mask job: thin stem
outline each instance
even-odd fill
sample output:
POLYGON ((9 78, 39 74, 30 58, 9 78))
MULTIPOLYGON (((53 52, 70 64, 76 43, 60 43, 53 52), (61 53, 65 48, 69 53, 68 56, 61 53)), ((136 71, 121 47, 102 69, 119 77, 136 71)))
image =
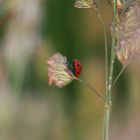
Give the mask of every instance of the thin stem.
POLYGON ((116 39, 116 0, 113 0, 113 28, 112 43, 111 52, 110 67, 109 79, 108 94, 108 101, 110 104, 111 98, 111 94, 112 90, 111 89, 112 85, 113 73, 114 67, 115 57, 115 53, 114 49, 115 51, 116 39))
POLYGON ((109 140, 109 126, 110 118, 111 108, 112 102, 111 100, 112 86, 113 73, 114 67, 115 55, 114 50, 116 43, 116 30, 115 32, 116 28, 116 0, 113 0, 113 27, 112 42, 111 53, 110 64, 109 73, 108 86, 106 92, 105 104, 104 111, 104 120, 103 131, 103 135, 102 140, 109 140))
POLYGON ((119 78, 122 74, 128 65, 129 65, 130 61, 128 61, 122 68, 117 76, 114 81, 112 85, 113 88, 114 86, 118 80, 119 78))
POLYGON ((103 20, 99 13, 97 8, 95 8, 95 9, 97 16, 101 23, 103 28, 104 36, 105 50, 105 83, 106 87, 105 88, 107 93, 108 79, 108 52, 107 39, 107 35, 105 25, 103 20))
POLYGON ((77 80, 85 85, 89 88, 99 97, 103 100, 105 101, 105 99, 99 92, 98 93, 96 89, 91 86, 91 85, 84 81, 78 78, 75 79, 77 80))
POLYGON ((113 88, 114 86, 118 80, 121 75, 124 71, 127 65, 125 65, 125 67, 124 65, 115 79, 112 85, 113 88))

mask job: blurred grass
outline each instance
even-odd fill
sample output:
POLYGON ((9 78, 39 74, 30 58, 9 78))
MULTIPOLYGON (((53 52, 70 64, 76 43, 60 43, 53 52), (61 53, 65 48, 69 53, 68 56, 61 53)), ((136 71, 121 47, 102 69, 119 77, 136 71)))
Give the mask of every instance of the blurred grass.
MULTIPOLYGON (((0 139, 7 140, 47 140, 82 140, 101 139, 101 134, 103 115, 103 103, 88 89, 79 83, 75 81, 63 89, 59 89, 52 86, 48 87, 47 74, 47 69, 46 60, 54 53, 58 51, 67 56, 70 62, 75 58, 80 59, 83 65, 83 70, 80 77, 91 84, 104 95, 104 44, 102 27, 95 14, 94 10, 89 10, 75 9, 73 6, 74 1, 64 0, 41 0, 29 1, 19 0, 15 9, 9 6, 7 10, 0 13, 0 20, 6 15, 8 10, 15 10, 16 14, 11 18, 7 20, 3 26, 0 26, 0 63, 0 124, 0 139), (31 39, 35 35, 38 39, 31 39), (16 31, 19 36, 14 36, 16 31), (29 46, 28 41, 32 41, 31 42, 29 46), (27 14, 25 10, 29 10, 27 14), (13 43, 12 41, 18 39, 13 43), (25 43, 23 40, 25 37, 25 43), (32 18, 34 19, 32 23, 32 18), (20 22, 15 22, 17 20, 20 22)), ((138 118, 139 114, 138 105, 139 107, 139 69, 133 69, 138 66, 138 61, 133 67, 129 67, 120 79, 114 89, 113 98, 113 105, 111 129, 111 139, 127 140, 132 139, 139 140, 138 132, 134 131, 140 128, 140 122, 138 118), (137 127, 132 126, 134 120, 134 125, 137 119, 137 127), (129 139, 130 130, 133 129, 133 130, 129 139)), ((109 43, 110 43, 109 27, 111 18, 110 6, 105 2, 101 2, 101 6, 100 9, 108 31, 109 43)), ((116 63, 115 76, 118 73, 121 66, 117 61, 116 63)), ((0 7, 4 8, 4 3, 0 3, 0 7)), ((9 2, 8 0, 4 2, 9 2)))

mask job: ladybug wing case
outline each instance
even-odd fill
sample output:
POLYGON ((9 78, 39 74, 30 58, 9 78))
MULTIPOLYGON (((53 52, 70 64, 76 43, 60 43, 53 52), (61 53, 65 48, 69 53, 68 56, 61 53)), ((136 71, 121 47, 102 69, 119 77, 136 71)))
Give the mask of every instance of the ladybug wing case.
POLYGON ((80 74, 82 69, 82 66, 79 60, 75 59, 73 60, 74 74, 77 78, 80 74))

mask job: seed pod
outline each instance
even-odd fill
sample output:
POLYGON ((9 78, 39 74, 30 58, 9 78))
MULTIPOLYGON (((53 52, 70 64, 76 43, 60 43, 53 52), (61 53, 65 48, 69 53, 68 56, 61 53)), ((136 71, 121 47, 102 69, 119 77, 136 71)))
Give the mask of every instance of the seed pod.
POLYGON ((59 52, 55 54, 51 57, 49 59, 47 62, 48 64, 48 71, 49 85, 53 85, 52 84, 57 86, 58 87, 63 87, 70 83, 72 80, 76 78, 73 74, 69 69, 67 64, 68 64, 67 60, 65 56, 62 56, 59 52))
POLYGON ((128 11, 126 11, 125 16, 124 14, 122 21, 121 18, 123 17, 118 17, 121 19, 117 21, 116 31, 116 35, 117 45, 115 50, 118 58, 121 63, 124 64, 128 63, 130 61, 136 57, 140 55, 140 8, 136 2, 132 3, 131 4, 128 11))

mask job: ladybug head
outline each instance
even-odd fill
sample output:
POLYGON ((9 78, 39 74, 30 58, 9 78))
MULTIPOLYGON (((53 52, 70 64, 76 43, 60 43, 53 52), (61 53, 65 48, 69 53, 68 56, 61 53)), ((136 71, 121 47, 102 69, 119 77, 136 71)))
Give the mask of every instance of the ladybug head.
POLYGON ((74 69, 73 73, 77 78, 80 74, 82 69, 82 65, 79 60, 75 59, 73 61, 73 67, 74 69))

